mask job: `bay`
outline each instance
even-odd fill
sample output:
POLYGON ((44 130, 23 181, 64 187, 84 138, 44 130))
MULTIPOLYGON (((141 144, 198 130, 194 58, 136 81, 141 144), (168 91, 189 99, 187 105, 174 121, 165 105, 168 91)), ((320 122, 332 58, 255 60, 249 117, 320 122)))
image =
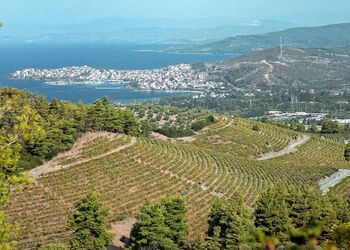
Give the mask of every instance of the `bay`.
POLYGON ((82 101, 86 103, 90 103, 99 98, 107 95, 114 102, 128 103, 177 96, 190 95, 188 92, 174 92, 146 91, 131 89, 121 85, 112 85, 107 83, 102 85, 94 86, 81 84, 75 85, 56 86, 45 84, 45 81, 37 81, 29 80, 21 81, 8 79, 8 74, 12 72, 26 68, 57 68, 71 66, 83 66, 85 65, 97 68, 120 69, 154 69, 182 63, 187 63, 201 61, 212 61, 223 60, 233 56, 232 55, 216 54, 186 54, 162 53, 157 51, 169 45, 145 44, 93 44, 89 43, 83 44, 28 44, 0 44, 0 86, 5 86, 28 90, 45 96, 49 99, 64 99, 75 102, 82 101))

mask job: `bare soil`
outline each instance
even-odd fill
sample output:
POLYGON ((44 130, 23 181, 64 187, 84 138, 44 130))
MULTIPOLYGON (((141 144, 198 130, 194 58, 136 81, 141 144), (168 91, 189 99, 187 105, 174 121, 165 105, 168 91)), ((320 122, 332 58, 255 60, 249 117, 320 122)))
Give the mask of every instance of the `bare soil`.
POLYGON ((132 217, 130 218, 128 218, 122 221, 116 222, 112 224, 108 231, 114 234, 114 239, 112 245, 108 248, 111 249, 122 249, 125 247, 125 243, 120 239, 123 238, 129 240, 131 230, 134 223, 136 223, 136 219, 132 217))

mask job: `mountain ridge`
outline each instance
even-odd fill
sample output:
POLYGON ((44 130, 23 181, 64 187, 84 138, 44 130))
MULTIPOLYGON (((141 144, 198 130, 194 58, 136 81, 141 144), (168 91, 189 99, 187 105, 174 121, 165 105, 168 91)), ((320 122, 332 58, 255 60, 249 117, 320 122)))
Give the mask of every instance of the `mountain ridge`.
POLYGON ((282 37, 282 44, 292 47, 309 48, 320 48, 337 47, 350 45, 350 23, 342 23, 338 24, 333 24, 321 26, 292 28, 280 31, 254 35, 243 35, 231 37, 211 43, 199 46, 183 47, 180 51, 210 53, 228 53, 241 54, 249 52, 272 48, 278 46, 282 37))

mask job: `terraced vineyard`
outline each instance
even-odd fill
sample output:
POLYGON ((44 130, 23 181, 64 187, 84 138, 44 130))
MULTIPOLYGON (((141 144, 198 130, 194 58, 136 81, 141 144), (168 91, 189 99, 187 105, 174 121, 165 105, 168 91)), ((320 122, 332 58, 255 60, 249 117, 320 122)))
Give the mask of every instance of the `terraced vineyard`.
POLYGON ((198 134, 194 143, 174 142, 143 138, 138 138, 136 143, 129 147, 115 152, 110 151, 135 139, 124 136, 117 136, 110 140, 97 137, 82 146, 77 157, 60 158, 59 163, 63 169, 41 177, 33 187, 23 192, 13 192, 7 210, 11 220, 19 222, 21 226, 19 245, 20 249, 35 249, 39 244, 66 240, 67 235, 66 226, 67 218, 74 203, 83 195, 95 189, 106 207, 110 208, 110 222, 119 215, 134 216, 145 201, 155 201, 167 195, 179 193, 186 197, 186 201, 189 208, 188 217, 192 226, 190 230, 192 237, 204 233, 206 226, 206 218, 212 202, 217 197, 229 197, 238 192, 242 193, 248 205, 253 205, 262 189, 272 183, 287 186, 293 184, 300 185, 315 184, 326 175, 330 175, 339 168, 348 168, 348 163, 343 160, 341 144, 318 139, 313 139, 301 147, 296 153, 265 161, 255 160, 259 155, 266 152, 279 150, 288 145, 290 140, 298 137, 298 133, 259 123, 260 131, 256 132, 251 129, 256 123, 251 121, 222 117, 220 121, 198 134), (67 168, 63 167, 73 161, 74 165, 67 168), (79 156, 89 160, 79 162, 79 156))
POLYGON ((279 151, 288 145, 290 141, 296 139, 299 135, 294 131, 283 129, 277 129, 273 126, 244 119, 236 118, 234 120, 226 118, 222 118, 222 120, 214 125, 210 129, 198 136, 194 144, 201 147, 205 147, 209 144, 212 149, 222 152, 247 157, 256 157, 262 154, 273 151, 279 151), (254 131, 253 128, 255 124, 259 127, 259 131, 254 131))

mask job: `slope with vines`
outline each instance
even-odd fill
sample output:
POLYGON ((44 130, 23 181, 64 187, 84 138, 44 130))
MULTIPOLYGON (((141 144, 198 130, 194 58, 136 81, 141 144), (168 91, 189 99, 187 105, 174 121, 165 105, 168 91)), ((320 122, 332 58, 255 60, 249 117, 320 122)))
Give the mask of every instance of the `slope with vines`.
POLYGON ((13 192, 7 210, 11 221, 17 221, 21 226, 19 245, 20 249, 36 249, 38 244, 65 241, 69 233, 66 228, 66 222, 74 203, 83 195, 93 190, 99 194, 104 205, 110 208, 109 222, 122 214, 126 216, 135 216, 140 206, 146 201, 156 201, 167 195, 180 194, 185 197, 189 209, 188 216, 191 226, 190 232, 193 237, 204 233, 206 226, 206 218, 212 202, 218 197, 229 197, 240 191, 248 205, 252 206, 264 188, 273 183, 287 187, 291 184, 302 185, 316 185, 319 180, 337 170, 349 166, 342 157, 343 145, 314 138, 301 147, 293 154, 265 161, 259 161, 255 158, 262 153, 279 150, 287 145, 289 141, 301 135, 291 131, 268 125, 237 118, 221 117, 218 122, 207 128, 197 135, 195 141, 190 143, 162 141, 144 138, 138 138, 136 143, 127 148, 108 154, 104 153, 129 142, 130 138, 126 136, 117 136, 110 140, 99 137, 93 139, 82 147, 79 156, 61 159, 62 170, 43 175, 32 188, 21 192, 13 192), (104 154, 104 156, 79 163, 75 158, 104 154), (260 128, 259 132, 253 131, 252 128, 256 123, 260 128), (72 162, 78 162, 69 168, 63 168, 72 162), (220 136, 220 140, 216 136, 220 136))

